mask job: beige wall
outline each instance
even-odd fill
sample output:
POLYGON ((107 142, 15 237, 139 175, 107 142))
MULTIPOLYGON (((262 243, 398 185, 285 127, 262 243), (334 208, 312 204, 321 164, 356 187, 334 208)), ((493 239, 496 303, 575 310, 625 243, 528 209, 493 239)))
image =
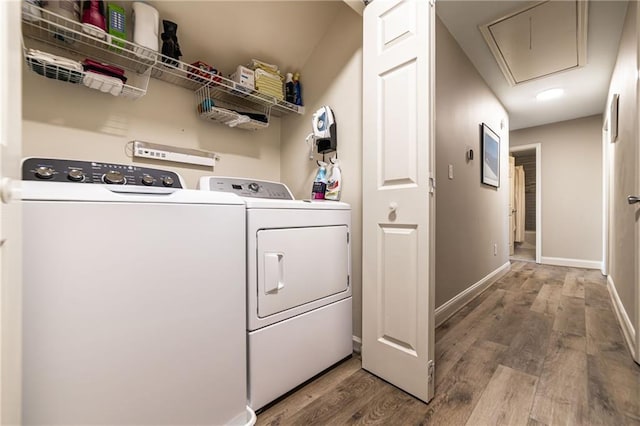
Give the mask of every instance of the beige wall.
MULTIPOLYGON (((640 190, 637 179, 638 167, 637 163, 638 153, 638 100, 637 96, 638 44, 637 2, 629 2, 617 59, 610 86, 608 100, 615 93, 620 95, 618 141, 613 144, 608 144, 609 151, 612 156, 613 169, 610 173, 611 184, 609 205, 610 209, 609 246, 610 260, 609 273, 628 316, 633 322, 638 313, 637 298, 635 280, 635 269, 640 255, 634 246, 636 221, 634 213, 638 209, 627 204, 626 197, 631 194, 638 194, 640 190)), ((636 330, 636 340, 638 337, 638 330, 636 330)))
POLYGON ((510 135, 511 146, 541 143, 542 241, 542 257, 568 259, 581 261, 602 262, 602 115, 594 116, 512 131, 510 135))
POLYGON ((215 168, 215 175, 246 176, 278 181, 280 177, 280 119, 273 118, 268 129, 257 131, 248 131, 231 128, 202 120, 196 116, 194 95, 191 91, 151 78, 147 94, 138 100, 133 101, 104 94, 86 88, 44 78, 25 69, 23 76, 23 156, 46 156, 84 160, 94 160, 172 169, 181 174, 190 188, 195 188, 199 176, 213 174, 210 168, 149 160, 132 160, 130 150, 125 149, 126 143, 135 139, 180 147, 216 151, 221 157, 215 168))
POLYGON ((483 80, 459 46, 438 18, 436 24, 436 271, 436 307, 440 306, 506 263, 508 259, 507 209, 508 205, 508 151, 509 141, 507 112, 483 80), (484 122, 501 137, 500 187, 496 189, 481 184, 480 126, 484 122), (474 160, 467 161, 465 155, 467 147, 474 150, 474 160), (454 180, 448 178, 448 165, 453 165, 454 180), (498 244, 498 255, 494 256, 494 244, 498 244))
MULTIPOLYGON (((311 131, 311 116, 321 105, 330 105, 335 115, 338 134, 338 152, 344 181, 342 200, 352 205, 352 281, 354 298, 353 303, 353 332, 355 336, 361 336, 361 269, 362 213, 361 209, 362 137, 362 17, 343 4, 334 23, 328 30, 325 36, 315 48, 301 72, 306 113, 303 117, 289 116, 282 118, 281 178, 291 189, 297 198, 309 198, 315 173, 317 169, 316 163, 308 159, 309 147, 305 143, 305 138, 311 131)), ((317 160, 323 158, 316 155, 317 160)))
POLYGON ((311 115, 321 105, 330 105, 335 114, 338 130, 338 147, 344 182, 342 200, 352 205, 352 282, 354 293, 354 335, 361 336, 361 233, 362 81, 362 17, 341 1, 339 12, 320 43, 315 46, 301 73, 306 113, 302 116, 293 114, 280 119, 272 118, 269 128, 255 132, 232 129, 199 119, 196 115, 193 92, 151 78, 147 95, 136 101, 116 98, 86 89, 43 78, 25 70, 23 90, 23 156, 46 156, 138 164, 150 167, 169 168, 181 174, 190 188, 195 188, 199 176, 212 173, 210 169, 151 160, 133 161, 125 145, 135 139, 176 146, 214 151, 222 157, 215 167, 215 175, 245 176, 285 182, 298 198, 309 198, 316 169, 315 162, 308 160, 308 148, 304 139, 311 131, 311 115))

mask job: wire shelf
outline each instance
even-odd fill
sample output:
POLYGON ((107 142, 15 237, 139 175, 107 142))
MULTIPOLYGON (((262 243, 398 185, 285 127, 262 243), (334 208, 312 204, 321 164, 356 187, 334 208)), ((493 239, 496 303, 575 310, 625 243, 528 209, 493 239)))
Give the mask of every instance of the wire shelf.
POLYGON ((109 93, 115 96, 120 96, 131 99, 138 99, 146 94, 146 88, 144 89, 121 83, 114 83, 118 79, 105 79, 95 75, 81 71, 70 69, 59 65, 48 63, 30 55, 25 48, 24 53, 25 60, 28 68, 38 74, 45 77, 73 84, 85 86, 105 93, 109 93))
POLYGON ((280 116, 291 113, 304 114, 304 107, 287 102, 249 88, 221 75, 210 74, 205 78, 207 73, 189 64, 158 54, 158 60, 154 66, 151 77, 195 91, 205 86, 209 87, 210 97, 238 107, 243 109, 260 110, 267 108, 271 110, 271 115, 280 116))
POLYGON ((98 61, 112 64, 139 73, 145 73, 156 61, 158 53, 142 46, 112 36, 106 33, 97 31, 92 27, 84 25, 36 6, 30 5, 28 9, 23 9, 22 20, 22 26, 23 38, 37 40, 61 50, 74 53, 81 53, 98 61))
MULTIPOLYGON (((226 77, 206 73, 191 65, 165 56, 160 53, 129 41, 117 38, 88 26, 30 4, 22 13, 22 22, 23 44, 26 48, 25 39, 39 42, 55 48, 57 55, 59 50, 79 60, 87 57, 101 62, 115 65, 143 77, 147 81, 139 80, 139 84, 129 84, 126 90, 128 97, 136 98, 145 94, 148 86, 148 79, 152 77, 187 89, 195 92, 204 87, 208 88, 210 98, 241 110, 264 113, 268 116, 280 116, 292 113, 303 114, 305 108, 245 87, 226 77)), ((51 75, 55 74, 64 81, 65 73, 64 68, 59 70, 49 70, 51 75)), ((69 80, 75 80, 74 75, 69 75, 69 80)), ((41 70, 43 75, 47 75, 46 70, 41 70)), ((132 78, 131 72, 127 77, 132 78)))
POLYGON ((259 130, 268 127, 269 123, 269 113, 268 109, 261 113, 249 111, 235 111, 222 106, 220 102, 212 99, 212 92, 209 86, 203 86, 195 92, 196 106, 199 117, 204 119, 236 128, 248 130, 259 130), (264 120, 255 119, 260 117, 264 120))

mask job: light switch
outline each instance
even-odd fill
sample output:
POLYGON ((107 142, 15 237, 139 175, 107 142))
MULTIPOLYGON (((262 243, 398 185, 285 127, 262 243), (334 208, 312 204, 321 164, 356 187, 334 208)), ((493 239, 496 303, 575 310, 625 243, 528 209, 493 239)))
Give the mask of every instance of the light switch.
POLYGON ((448 166, 448 177, 451 181, 452 180, 454 179, 453 166, 454 165, 450 164, 448 166))

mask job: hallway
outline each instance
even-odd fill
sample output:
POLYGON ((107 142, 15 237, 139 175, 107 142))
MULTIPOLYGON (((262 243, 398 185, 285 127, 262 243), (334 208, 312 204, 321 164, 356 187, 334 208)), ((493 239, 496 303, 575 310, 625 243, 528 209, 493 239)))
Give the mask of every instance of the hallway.
POLYGON ((436 396, 428 406, 360 368, 360 357, 353 357, 314 380, 258 415, 258 425, 390 424, 398 425, 434 424, 438 425, 527 424, 640 424, 640 367, 631 360, 611 305, 604 277, 596 270, 547 266, 524 262, 513 262, 511 271, 436 330, 436 396))

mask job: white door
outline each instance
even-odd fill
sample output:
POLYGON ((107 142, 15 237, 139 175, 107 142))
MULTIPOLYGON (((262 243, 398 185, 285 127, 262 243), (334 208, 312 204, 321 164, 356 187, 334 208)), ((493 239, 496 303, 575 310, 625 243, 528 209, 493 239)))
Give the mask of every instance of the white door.
POLYGON ((515 219, 514 215, 515 211, 515 159, 512 155, 509 158, 509 179, 510 189, 509 210, 508 214, 509 218, 509 253, 511 256, 514 255, 515 232, 515 219))
POLYGON ((0 192, 4 195, 0 207, 0 397, 0 424, 20 424, 21 402, 21 233, 20 207, 18 202, 6 204, 11 195, 13 184, 5 179, 20 180, 20 172, 22 111, 21 102, 21 68, 20 13, 21 1, 0 1, 0 192))
POLYGON ((433 398, 434 320, 434 244, 435 234, 433 229, 434 203, 430 179, 433 173, 434 21, 435 12, 433 3, 419 0, 375 0, 366 7, 364 13, 363 66, 363 139, 365 143, 363 157, 363 331, 362 364, 365 369, 424 401, 433 398))

